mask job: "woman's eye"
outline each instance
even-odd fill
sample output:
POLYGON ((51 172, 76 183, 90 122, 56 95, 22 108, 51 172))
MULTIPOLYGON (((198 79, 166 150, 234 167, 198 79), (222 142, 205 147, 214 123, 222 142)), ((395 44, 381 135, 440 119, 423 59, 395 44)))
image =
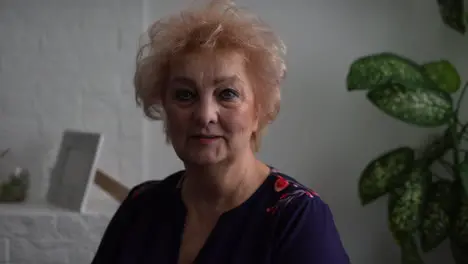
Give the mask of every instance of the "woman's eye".
POLYGON ((180 89, 182 90, 177 90, 175 93, 175 99, 181 101, 187 101, 192 100, 195 96, 195 95, 192 91, 188 90, 184 90, 180 89))
POLYGON ((224 89, 224 90, 220 92, 219 97, 223 100, 232 100, 238 97, 239 96, 238 92, 233 89, 224 89))

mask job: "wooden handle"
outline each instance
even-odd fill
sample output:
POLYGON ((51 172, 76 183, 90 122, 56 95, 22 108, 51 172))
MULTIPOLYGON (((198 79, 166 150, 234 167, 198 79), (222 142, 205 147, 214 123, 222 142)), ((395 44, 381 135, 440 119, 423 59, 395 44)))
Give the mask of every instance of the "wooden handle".
POLYGON ((100 187, 100 188, 106 192, 117 201, 121 203, 127 196, 130 190, 130 189, 101 170, 97 169, 96 174, 94 179, 94 183, 100 187))

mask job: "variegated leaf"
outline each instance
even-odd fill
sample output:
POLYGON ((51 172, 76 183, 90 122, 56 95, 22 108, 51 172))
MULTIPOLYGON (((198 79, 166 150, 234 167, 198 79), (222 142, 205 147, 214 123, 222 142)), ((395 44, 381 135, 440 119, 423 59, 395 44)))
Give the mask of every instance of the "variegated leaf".
POLYGON ((396 186, 398 182, 397 179, 399 176, 410 168, 414 159, 414 150, 407 147, 401 147, 385 153, 373 160, 367 165, 362 174, 359 181, 359 192, 361 204, 365 205, 385 194, 396 186))
POLYGON ((432 183, 428 190, 427 199, 427 203, 425 204, 420 229, 421 247, 424 252, 428 252, 440 245, 440 243, 446 239, 449 233, 450 225, 450 217, 446 207, 450 206, 453 203, 452 182, 445 180, 439 180, 439 181, 432 183))
POLYGON ((420 253, 414 238, 410 235, 408 235, 408 237, 404 240, 400 246, 401 254, 401 263, 404 264, 424 264, 423 260, 420 253))
POLYGON ((347 88, 349 91, 358 90, 371 90, 379 87, 384 84, 391 83, 399 83, 409 87, 433 86, 434 84, 424 72, 423 68, 413 61, 403 56, 389 52, 382 52, 361 57, 352 62, 347 75, 347 88))
POLYGON ((410 124, 425 127, 435 127, 445 125, 452 118, 453 112, 453 104, 451 96, 443 91, 421 87, 417 88, 409 88, 399 84, 389 84, 377 89, 371 90, 367 96, 374 105, 385 113, 397 119, 410 124))
POLYGON ((454 220, 453 226, 452 237, 455 243, 461 248, 467 248, 468 250, 468 199, 465 195, 461 202, 458 211, 454 220))
POLYGON ((401 238, 416 231, 420 223, 421 213, 426 188, 426 183, 430 174, 428 170, 421 166, 414 166, 408 174, 408 177, 405 183, 390 193, 389 200, 389 227, 397 243, 401 244, 401 238))
POLYGON ((449 150, 453 148, 454 144, 454 138, 452 134, 452 129, 448 128, 443 132, 442 136, 438 135, 434 137, 430 137, 427 142, 427 143, 422 151, 422 159, 426 160, 428 164, 431 164, 445 155, 449 150))
POLYGON ((466 33, 466 27, 464 15, 465 11, 464 10, 464 0, 437 0, 439 7, 439 12, 442 18, 442 21, 449 27, 462 34, 466 33))
POLYGON ((436 84, 437 88, 443 91, 450 93, 455 93, 460 89, 461 85, 461 78, 456 68, 449 61, 445 60, 438 60, 440 61, 435 61, 427 63, 423 65, 425 71, 429 78, 436 84))

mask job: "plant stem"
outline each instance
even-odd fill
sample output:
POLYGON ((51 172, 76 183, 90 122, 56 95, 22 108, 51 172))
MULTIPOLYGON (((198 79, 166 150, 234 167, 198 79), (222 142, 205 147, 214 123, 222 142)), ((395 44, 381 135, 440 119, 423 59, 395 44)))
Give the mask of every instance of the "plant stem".
POLYGON ((463 134, 468 133, 468 123, 465 123, 461 129, 460 133, 459 131, 460 138, 467 136, 468 136, 468 134, 466 135, 463 134))
POLYGON ((453 151, 453 159, 454 163, 452 167, 453 169, 454 176, 456 180, 460 180, 461 178, 460 172, 458 168, 460 162, 459 149, 460 145, 460 141, 463 137, 464 139, 464 134, 468 126, 468 123, 464 124, 460 132, 460 137, 457 128, 457 124, 461 122, 460 121, 458 117, 462 102, 466 92, 468 88, 468 80, 463 87, 457 102, 454 114, 454 118, 453 123, 450 127, 450 129, 452 133, 453 142, 454 146, 453 151))
MULTIPOLYGON (((459 137, 459 141, 461 142, 466 141, 468 142, 468 122, 464 124, 461 128, 460 132, 458 133, 459 137)), ((460 151, 464 151, 466 150, 462 150, 460 151)))
MULTIPOLYGON (((462 89, 460 96, 458 99, 455 111, 455 115, 457 118, 461 107, 461 103, 468 88, 468 81, 467 81, 462 89)), ((458 118, 457 119, 456 121, 458 122, 458 118)))
POLYGON ((454 165, 449 162, 443 159, 439 159, 438 161, 451 176, 454 173, 453 166, 454 165))
MULTIPOLYGON (((459 146, 460 142, 457 136, 457 132, 456 125, 454 125, 451 130, 452 132, 454 146, 453 151, 453 160, 454 164, 452 164, 453 174, 455 178, 455 180, 460 180, 461 178, 460 172, 458 168, 460 162, 459 153, 459 146)), ((457 117, 458 116, 454 117, 457 118, 457 117)))

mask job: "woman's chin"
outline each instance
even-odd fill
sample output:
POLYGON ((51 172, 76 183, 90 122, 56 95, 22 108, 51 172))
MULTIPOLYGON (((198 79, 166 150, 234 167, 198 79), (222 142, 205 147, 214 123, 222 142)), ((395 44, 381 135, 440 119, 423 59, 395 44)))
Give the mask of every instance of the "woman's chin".
POLYGON ((217 164, 223 161, 224 159, 222 155, 217 154, 213 153, 200 152, 196 153, 191 153, 187 155, 186 162, 196 165, 204 166, 217 164))

